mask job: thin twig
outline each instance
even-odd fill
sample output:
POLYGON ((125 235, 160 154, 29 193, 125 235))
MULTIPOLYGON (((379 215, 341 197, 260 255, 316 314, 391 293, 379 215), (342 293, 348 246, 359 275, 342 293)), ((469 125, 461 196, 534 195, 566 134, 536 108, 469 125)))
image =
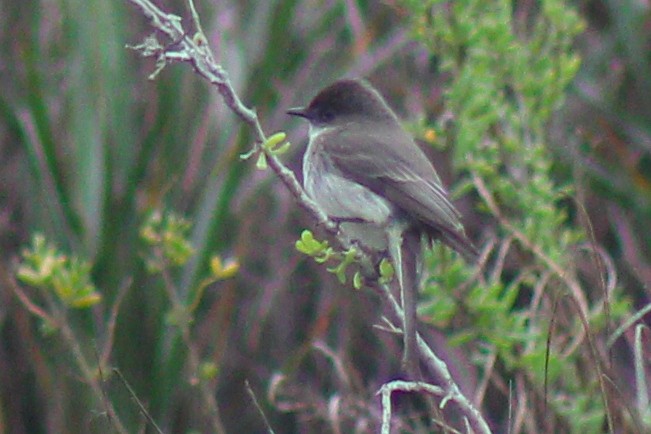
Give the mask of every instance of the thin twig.
POLYGON ((103 371, 99 353, 96 346, 94 348, 95 352, 95 356, 98 364, 97 367, 101 390, 101 400, 106 410, 105 412, 108 422, 113 426, 120 422, 113 419, 114 413, 111 409, 112 405, 105 387, 105 380, 106 378, 103 371))
POLYGON ((249 381, 245 379, 245 388, 251 399, 254 405, 262 418, 266 428, 269 434, 274 434, 274 431, 271 426, 267 417, 259 403, 255 394, 250 385, 249 381))
POLYGON ((628 329, 634 325, 644 317, 647 313, 651 312, 651 303, 649 303, 633 315, 628 318, 615 330, 611 336, 609 336, 607 341, 606 346, 610 349, 617 339, 625 333, 628 329))
POLYGON ((12 290, 14 294, 23 305, 30 313, 39 318, 50 325, 54 327, 58 325, 57 321, 43 309, 39 306, 32 302, 28 295, 20 288, 20 286, 14 283, 9 285, 12 290))
POLYGON ((127 390, 131 398, 137 405, 141 413, 147 420, 150 424, 159 434, 163 434, 163 432, 149 413, 128 382, 119 369, 113 367, 112 371, 118 376, 120 380, 127 390))
POLYGON ((128 278, 120 288, 113 304, 107 326, 107 334, 102 352, 99 361, 99 366, 106 366, 112 352, 117 321, 117 318, 121 304, 125 297, 132 283, 132 279, 128 278))
POLYGON ((78 367, 81 371, 84 379, 91 388, 96 397, 104 403, 110 421, 117 432, 121 434, 127 434, 128 432, 122 423, 110 401, 104 399, 105 393, 98 376, 93 369, 82 350, 79 340, 70 326, 70 324, 65 315, 65 311, 55 305, 55 302, 51 300, 50 305, 50 310, 55 313, 57 318, 59 318, 58 325, 64 340, 71 350, 78 367))
POLYGON ((497 350, 493 347, 491 347, 487 356, 483 368, 483 378, 477 387, 474 400, 475 404, 479 406, 484 400, 485 394, 492 376, 495 368, 495 364, 497 360, 497 350))
POLYGON ((511 432, 516 433, 523 432, 522 426, 527 415, 529 411, 527 404, 527 395, 525 391, 525 381, 522 374, 518 374, 516 378, 516 397, 517 407, 515 413, 512 424, 510 426, 511 432))
POLYGON ((549 363, 551 351, 551 341, 555 331, 556 315, 559 303, 558 297, 554 297, 553 304, 549 326, 547 333, 547 337, 545 350, 544 369, 543 398, 543 416, 547 419, 546 411, 547 413, 548 397, 548 381, 549 363))
MULTIPOLYGON (((395 391, 417 393, 426 393, 434 396, 445 397, 445 392, 442 388, 423 382, 412 382, 397 380, 384 384, 378 392, 382 398, 382 417, 381 434, 390 434, 392 409, 391 402, 391 396, 395 391)), ((449 426, 444 427, 455 434, 460 434, 458 431, 449 426)))
MULTIPOLYGON (((417 332, 418 349, 421 357, 421 361, 438 377, 442 379, 443 383, 440 387, 443 392, 442 396, 444 397, 439 407, 443 409, 448 401, 455 402, 461 410, 475 433, 480 433, 484 434, 491 433, 489 426, 481 414, 468 398, 462 393, 452 377, 448 368, 444 361, 439 358, 428 345, 426 341, 417 332)), ((384 302, 394 316, 401 319, 404 313, 401 307, 393 295, 389 287, 385 285, 379 285, 378 291, 384 302)))
POLYGON ((633 345, 634 353, 635 381, 637 392, 636 391, 637 410, 639 415, 642 420, 647 420, 650 412, 649 407, 648 385, 647 384, 644 366, 644 358, 642 348, 642 334, 644 330, 649 328, 643 324, 638 324, 635 328, 634 347, 633 345))

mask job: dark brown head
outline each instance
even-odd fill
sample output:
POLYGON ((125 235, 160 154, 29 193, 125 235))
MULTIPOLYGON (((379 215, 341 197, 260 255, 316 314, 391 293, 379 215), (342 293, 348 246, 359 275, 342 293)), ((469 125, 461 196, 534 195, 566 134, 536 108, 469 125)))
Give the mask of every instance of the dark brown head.
POLYGON ((320 127, 335 125, 345 122, 355 121, 359 122, 370 121, 397 121, 396 116, 388 106, 380 94, 366 81, 358 79, 344 79, 336 82, 319 92, 306 108, 295 108, 288 110, 288 114, 305 118, 313 125, 320 127))

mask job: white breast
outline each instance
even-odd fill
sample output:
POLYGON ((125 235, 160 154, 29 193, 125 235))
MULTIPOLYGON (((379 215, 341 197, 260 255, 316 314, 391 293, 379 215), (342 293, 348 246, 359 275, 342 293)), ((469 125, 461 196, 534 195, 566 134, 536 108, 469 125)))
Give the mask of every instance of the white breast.
POLYGON ((351 218, 363 220, 365 223, 344 223, 340 226, 350 240, 357 240, 370 247, 381 249, 386 249, 386 239, 385 228, 392 211, 390 203, 364 186, 346 178, 321 151, 313 146, 313 139, 310 143, 306 152, 303 163, 304 188, 308 194, 330 217, 342 219, 351 218))

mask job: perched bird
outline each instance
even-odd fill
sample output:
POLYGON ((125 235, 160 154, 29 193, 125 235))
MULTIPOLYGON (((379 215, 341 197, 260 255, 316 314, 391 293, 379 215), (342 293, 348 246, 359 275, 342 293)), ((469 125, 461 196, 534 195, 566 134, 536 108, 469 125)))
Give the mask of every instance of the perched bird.
POLYGON ((404 314, 403 332, 404 340, 403 365, 412 372, 418 372, 418 360, 416 344, 416 309, 422 252, 422 239, 438 239, 472 261, 478 253, 464 232, 459 213, 451 203, 438 175, 431 163, 402 126, 398 118, 378 92, 367 81, 356 79, 345 79, 336 82, 320 91, 307 107, 289 109, 288 114, 305 118, 309 123, 309 141, 303 162, 304 189, 332 220, 339 222, 340 229, 350 242, 358 242, 378 252, 387 252, 395 268, 404 314))

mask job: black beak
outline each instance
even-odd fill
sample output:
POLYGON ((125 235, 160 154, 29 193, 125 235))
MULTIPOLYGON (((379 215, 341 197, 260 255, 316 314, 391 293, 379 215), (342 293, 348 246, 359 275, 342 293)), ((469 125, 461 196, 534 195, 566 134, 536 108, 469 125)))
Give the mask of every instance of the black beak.
POLYGON ((288 109, 286 113, 290 115, 295 116, 306 118, 307 118, 307 112, 305 108, 301 107, 298 107, 294 108, 288 109))

